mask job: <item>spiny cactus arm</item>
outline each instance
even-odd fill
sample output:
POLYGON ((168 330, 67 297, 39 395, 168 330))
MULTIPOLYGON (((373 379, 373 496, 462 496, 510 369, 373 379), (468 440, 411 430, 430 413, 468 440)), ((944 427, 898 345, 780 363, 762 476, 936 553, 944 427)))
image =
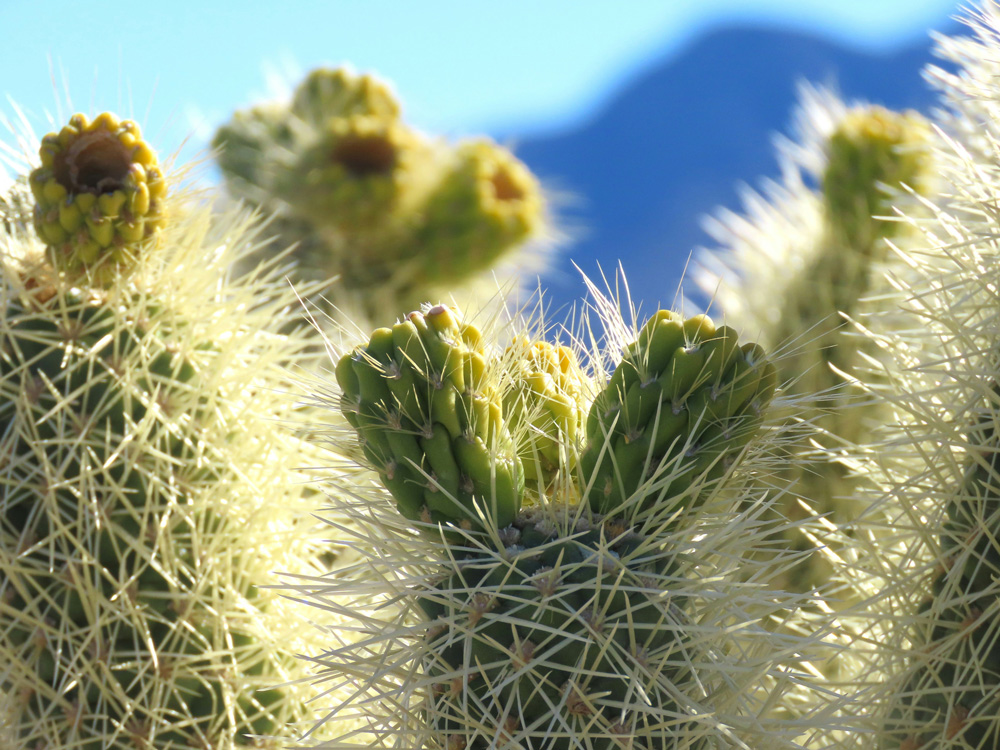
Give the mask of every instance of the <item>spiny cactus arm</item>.
MULTIPOLYGON (((812 649, 805 641, 758 626, 753 612, 769 611, 783 596, 754 585, 741 589, 740 575, 766 581, 765 566, 745 553, 766 538, 761 506, 751 502, 734 519, 733 504, 748 497, 736 489, 728 500, 721 490, 701 508, 674 507, 673 513, 646 513, 635 522, 594 512, 580 490, 558 496, 541 482, 511 523, 489 535, 464 535, 459 545, 442 534, 413 534, 390 513, 385 490, 360 481, 343 485, 330 497, 356 521, 340 528, 365 558, 320 589, 300 590, 320 606, 352 614, 362 635, 357 643, 337 644, 316 660, 327 679, 353 686, 354 695, 331 711, 330 723, 366 710, 371 720, 365 738, 379 737, 395 746, 480 749, 511 742, 523 747, 687 747, 691 748, 792 747, 792 732, 781 737, 780 721, 764 715, 765 693, 781 681, 776 666, 792 648, 812 649)), ((495 382, 495 364, 507 369, 501 417, 516 437, 526 413, 548 414, 544 394, 534 406, 523 403, 549 391, 566 366, 592 357, 559 357, 559 350, 532 337, 515 339, 505 352, 488 344, 487 383, 495 382), (521 381, 544 388, 519 389, 521 381)), ((389 347, 424 353, 419 319, 410 321, 418 333, 395 337, 396 328, 372 335, 365 349, 390 373, 389 347)), ((343 391, 338 406, 365 430, 359 394, 367 388, 354 368, 358 359, 340 359, 336 370, 343 391)), ((699 363, 707 374, 729 373, 724 360, 739 361, 748 354, 723 330, 699 363)), ((576 479, 566 444, 560 446, 559 470, 576 479)), ((757 444, 749 442, 742 470, 756 470, 757 444)), ((663 313, 640 338, 647 345, 657 321, 675 321, 663 313)), ((707 331, 707 320, 688 322, 690 333, 707 331)), ((723 410, 729 408, 721 397, 707 400, 723 410)), ((564 443, 567 435, 553 431, 546 434, 564 443)), ((340 444, 350 432, 330 435, 340 444)), ((393 405, 404 401, 389 388, 393 405)))
POLYGON ((679 497, 686 503, 697 503, 698 491, 722 476, 755 433, 777 386, 777 370, 757 344, 739 344, 737 332, 728 326, 716 327, 706 315, 684 319, 676 313, 662 310, 647 321, 591 407, 587 422, 587 444, 581 459, 581 484, 589 487, 589 501, 594 512, 635 514, 654 511, 657 505, 672 507, 679 497))
POLYGON ((357 429, 365 456, 396 500, 400 513, 434 533, 433 525, 442 523, 473 531, 497 530, 511 523, 521 503, 524 484, 523 471, 503 416, 499 391, 485 379, 487 366, 480 331, 461 320, 457 311, 438 304, 425 312, 413 311, 391 328, 376 329, 366 345, 342 356, 335 370, 342 392, 341 407, 348 421, 357 429))
POLYGON ((158 256, 136 254, 134 274, 115 273, 111 286, 93 285, 38 258, 39 242, 27 232, 0 233, 0 516, 0 694, 5 702, 4 729, 14 737, 12 747, 80 748, 201 746, 232 750, 249 742, 248 735, 278 735, 305 715, 307 695, 281 684, 297 679, 293 612, 260 586, 274 568, 317 573, 321 544, 297 515, 313 506, 290 473, 307 447, 272 428, 294 415, 278 395, 288 384, 279 364, 302 360, 309 342, 294 324, 295 296, 272 265, 236 280, 228 266, 251 253, 263 230, 243 211, 222 211, 174 198, 158 256), (288 325, 282 336, 266 330, 288 325))
POLYGON ((865 323, 884 355, 891 388, 876 380, 869 391, 891 402, 895 419, 885 430, 886 442, 856 460, 858 469, 880 479, 880 493, 851 530, 849 568, 842 575, 869 596, 864 629, 878 636, 869 671, 881 681, 875 733, 880 750, 942 750, 995 747, 1000 736, 1000 715, 994 698, 1000 688, 999 636, 996 625, 1000 602, 1000 548, 997 544, 1000 522, 997 467, 998 381, 996 295, 998 260, 995 203, 1000 192, 994 168, 998 138, 985 113, 1000 111, 995 85, 998 17, 996 6, 989 2, 976 12, 977 38, 944 41, 946 55, 962 49, 961 70, 948 84, 942 104, 950 111, 938 122, 944 136, 935 144, 934 161, 948 191, 913 220, 921 232, 897 250, 902 262, 891 268, 896 293, 865 323))

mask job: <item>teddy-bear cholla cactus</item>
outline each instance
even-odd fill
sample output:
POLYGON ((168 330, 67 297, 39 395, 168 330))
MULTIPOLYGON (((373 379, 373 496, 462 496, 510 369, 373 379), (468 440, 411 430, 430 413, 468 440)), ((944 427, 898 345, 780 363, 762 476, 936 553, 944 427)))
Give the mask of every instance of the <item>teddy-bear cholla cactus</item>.
POLYGON ((580 448, 586 411, 584 399, 588 390, 587 377, 580 367, 573 348, 563 345, 554 345, 546 341, 518 337, 507 348, 504 358, 505 367, 510 379, 504 398, 504 412, 518 443, 518 450, 528 487, 543 492, 556 480, 560 466, 566 466, 572 471, 575 467, 580 448))
POLYGON ((875 709, 867 717, 878 750, 985 750, 1000 745, 1000 544, 1000 386, 1000 334, 996 288, 1000 280, 1000 250, 996 206, 1000 191, 995 165, 1000 143, 994 124, 1000 113, 1000 99, 996 87, 1000 13, 994 3, 984 4, 975 39, 944 40, 942 53, 961 66, 958 75, 944 75, 943 105, 951 112, 941 119, 946 137, 935 143, 934 160, 949 191, 929 209, 931 215, 914 214, 913 223, 919 230, 900 249, 901 264, 889 268, 898 296, 884 300, 882 311, 868 320, 868 329, 885 354, 891 389, 876 380, 870 391, 893 402, 898 420, 884 442, 858 459, 860 470, 879 478, 882 495, 853 527, 844 575, 872 599, 860 612, 870 618, 864 630, 877 636, 871 658, 870 680, 881 683, 875 709))
POLYGON ((235 281, 225 281, 232 261, 253 251, 259 230, 239 211, 213 217, 210 208, 171 199, 171 238, 154 263, 138 255, 134 278, 113 274, 99 288, 82 283, 90 269, 68 278, 45 257, 43 245, 21 231, 0 231, 0 686, 4 717, 16 747, 91 750, 113 747, 230 748, 268 744, 249 735, 284 735, 286 723, 303 719, 307 691, 277 686, 296 677, 294 616, 277 595, 260 588, 274 568, 315 571, 320 541, 295 514, 310 502, 289 475, 305 447, 289 435, 276 435, 271 420, 291 418, 291 409, 276 396, 285 381, 279 365, 299 358, 308 344, 299 333, 266 334, 264 326, 289 321, 295 298, 272 270, 235 281))
POLYGON ((501 395, 485 381, 487 363, 479 329, 460 320, 456 311, 440 304, 422 313, 413 311, 391 328, 376 329, 367 345, 343 356, 336 367, 337 380, 343 391, 342 408, 347 419, 360 433, 365 454, 395 498, 401 514, 412 520, 430 524, 445 523, 468 529, 482 530, 483 524, 497 528, 511 524, 519 507, 525 481, 513 440, 502 416, 501 395))
POLYGON ((415 307, 428 297, 455 293, 516 256, 518 266, 529 257, 514 250, 544 232, 546 224, 545 206, 539 184, 531 173, 505 149, 487 140, 468 140, 454 146, 426 138, 403 122, 396 99, 386 86, 369 75, 355 75, 344 70, 319 69, 311 72, 292 94, 290 103, 271 103, 237 113, 215 136, 219 162, 231 193, 275 215, 280 248, 299 243, 295 255, 304 278, 341 280, 329 293, 339 306, 374 320, 385 320, 415 307))
MULTIPOLYGON (((738 582, 750 566, 759 582, 769 575, 743 553, 764 538, 763 504, 731 491, 745 486, 755 463, 745 435, 734 438, 736 452, 751 460, 728 465, 726 492, 695 475, 688 481, 703 488, 702 507, 645 507, 641 515, 625 504, 608 514, 592 512, 585 482, 554 499, 541 487, 509 525, 484 525, 479 534, 426 534, 427 524, 416 524, 393 512, 397 491, 353 484, 331 498, 353 522, 339 525, 346 544, 365 554, 361 561, 322 581, 302 583, 297 590, 329 611, 356 619, 356 641, 335 643, 317 659, 330 681, 355 692, 332 709, 329 724, 364 713, 369 728, 342 732, 340 741, 400 748, 647 748, 791 747, 792 732, 766 714, 767 694, 790 687, 781 664, 810 650, 806 639, 776 634, 761 622, 789 605, 781 597, 738 582)), ((335 399, 358 433, 335 432, 344 453, 360 435, 362 451, 371 454, 363 398, 354 397, 356 363, 367 361, 390 379, 397 371, 389 330, 374 333, 367 347, 339 360, 338 377, 347 389, 335 399)), ((504 389, 504 407, 517 403, 520 340, 505 352, 486 328, 476 338, 478 351, 502 368, 485 368, 483 385, 504 389)), ((734 336, 714 326, 729 360, 748 362, 734 336)), ((570 445, 557 451, 560 473, 575 479, 570 445)), ((392 430, 381 409, 373 417, 388 446, 392 430)), ((736 411, 757 393, 764 408, 760 371, 736 411)), ((648 332, 632 350, 635 357, 647 360, 648 332)), ((694 370, 727 372, 705 356, 694 370)), ((378 384, 383 405, 402 401, 378 384)), ((411 346, 422 363, 432 346, 411 346)), ((421 317, 456 314, 438 306, 421 317)), ((661 314, 647 328, 678 317, 661 314)), ((663 484, 662 469, 648 479, 654 485, 663 484)), ((441 352, 455 351, 456 331, 441 352)), ((710 323, 700 318, 690 325, 705 331, 710 323)), ((503 411, 501 424, 521 418, 503 411)), ((456 399, 445 399, 450 421, 456 399)), ((605 444, 609 438, 599 432, 593 440, 605 444)), ((379 455, 367 460, 380 470, 379 455)))
POLYGON ((41 165, 30 174, 29 181, 35 201, 34 222, 39 236, 49 248, 53 264, 77 276, 85 271, 104 281, 109 280, 121 265, 134 265, 136 255, 155 240, 164 223, 163 209, 166 183, 154 152, 142 138, 138 124, 106 112, 91 120, 78 113, 58 132, 45 136, 40 151, 41 165))
POLYGON ((760 426, 762 411, 768 406, 777 385, 777 371, 757 344, 739 344, 737 331, 727 326, 716 327, 707 316, 699 315, 686 319, 671 311, 660 311, 644 325, 635 343, 629 345, 605 388, 597 395, 587 419, 587 447, 581 459, 583 478, 593 486, 589 494, 592 510, 601 513, 615 512, 644 485, 651 475, 662 475, 665 467, 672 471, 672 480, 660 490, 640 492, 638 510, 649 509, 670 496, 685 495, 693 503, 692 486, 704 490, 704 479, 722 476, 760 426))
MULTIPOLYGON (((712 224, 712 231, 725 250, 703 254, 699 285, 729 320, 739 320, 769 348, 782 348, 779 378, 801 397, 791 418, 811 425, 817 434, 799 450, 812 451, 811 445, 822 445, 823 452, 813 462, 797 462, 797 482, 782 511, 788 518, 801 519, 808 515, 801 502, 834 523, 853 520, 862 507, 852 499, 858 483, 841 462, 845 446, 865 439, 871 426, 880 422, 879 409, 846 385, 844 376, 858 377, 873 349, 848 328, 847 318, 864 315, 863 299, 873 291, 890 251, 887 240, 899 238, 905 223, 892 220, 895 206, 915 203, 903 189, 927 195, 933 178, 930 153, 931 127, 916 112, 896 113, 874 105, 846 105, 830 93, 805 87, 798 117, 799 142, 785 142, 781 151, 784 179, 780 185, 770 185, 769 197, 750 195, 745 218, 727 212, 712 224)), ((804 590, 829 583, 830 567, 820 554, 809 555, 792 571, 787 585, 804 590)), ((815 545, 799 532, 786 543, 803 550, 815 545)))

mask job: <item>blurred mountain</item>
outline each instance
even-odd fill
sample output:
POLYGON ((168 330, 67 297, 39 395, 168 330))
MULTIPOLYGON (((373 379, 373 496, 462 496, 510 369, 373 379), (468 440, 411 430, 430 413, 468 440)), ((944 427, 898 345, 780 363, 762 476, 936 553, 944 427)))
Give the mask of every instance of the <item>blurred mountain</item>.
POLYGON ((620 258, 634 299, 649 313, 660 303, 672 304, 687 261, 694 248, 712 243, 701 227, 702 218, 722 206, 738 210, 740 185, 760 186, 762 178, 779 174, 772 136, 788 131, 799 81, 830 85, 847 100, 864 99, 896 109, 908 108, 929 111, 937 97, 922 77, 923 67, 934 60, 931 39, 883 55, 854 50, 809 34, 758 28, 730 28, 708 33, 679 54, 637 77, 590 121, 571 132, 519 141, 515 152, 551 187, 572 197, 559 209, 564 223, 576 237, 560 257, 557 268, 543 282, 554 308, 580 298, 584 288, 572 262, 593 278, 600 267, 612 275, 620 258))

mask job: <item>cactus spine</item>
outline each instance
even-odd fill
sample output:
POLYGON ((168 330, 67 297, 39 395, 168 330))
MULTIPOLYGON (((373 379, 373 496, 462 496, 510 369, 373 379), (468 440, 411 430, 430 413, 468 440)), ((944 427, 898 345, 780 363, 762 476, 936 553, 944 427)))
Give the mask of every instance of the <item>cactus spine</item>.
POLYGON ((228 282, 227 266, 252 251, 260 232, 241 211, 213 217, 209 208, 155 191, 154 236, 164 215, 171 217, 155 253, 146 229, 133 242, 127 238, 125 209, 115 215, 101 203, 107 195, 137 218, 139 187, 121 178, 120 145, 127 140, 138 163, 150 166, 136 129, 106 114, 92 120, 74 116, 69 130, 42 140, 42 165, 31 181, 43 194, 34 215, 41 242, 23 230, 15 214, 0 225, 0 644, 2 714, 15 747, 90 750, 112 747, 185 748, 274 747, 286 726, 302 720, 310 690, 276 686, 304 675, 293 660, 295 615, 278 597, 261 587, 273 569, 316 571, 319 541, 296 514, 309 500, 288 474, 307 447, 274 432, 274 420, 292 417, 277 394, 285 382, 279 364, 300 358, 308 342, 300 333, 268 334, 264 326, 287 321, 295 299, 268 269, 228 282), (93 226, 112 226, 111 256, 90 253, 93 211, 80 221, 80 244, 52 235, 49 168, 80 171, 100 192, 59 197, 61 207, 86 204, 88 195, 102 215, 93 226), (97 133, 75 155, 97 148, 82 164, 60 167, 52 149, 73 150, 79 133, 97 133))
MULTIPOLYGON (((350 685, 354 693, 329 716, 329 724, 364 708, 370 717, 369 730, 351 741, 375 740, 397 748, 679 748, 792 747, 789 730, 765 708, 767 690, 790 687, 779 665, 796 650, 809 651, 811 639, 776 634, 762 623, 795 599, 743 588, 737 568, 748 564, 763 581, 772 573, 742 554, 765 538, 763 494, 736 527, 730 516, 759 459, 756 431, 774 390, 774 371, 758 346, 740 345, 733 329, 717 328, 704 316, 687 320, 663 311, 632 337, 629 360, 661 375, 674 355, 684 360, 667 384, 687 397, 692 419, 677 430, 677 444, 690 446, 721 420, 745 417, 754 424, 733 433, 714 455, 732 457, 712 480, 706 477, 698 455, 682 455, 669 466, 656 456, 632 464, 638 476, 615 506, 597 491, 579 454, 600 456, 616 447, 614 427, 598 402, 589 410, 595 428, 582 443, 567 425, 588 409, 569 392, 590 390, 576 374, 558 385, 554 372, 567 376, 583 358, 528 335, 504 347, 489 327, 469 336, 457 312, 438 305, 372 334, 367 345, 340 358, 336 375, 343 391, 335 398, 354 430, 335 434, 342 453, 360 454, 381 477, 385 489, 353 483, 338 509, 354 519, 341 527, 358 551, 374 551, 321 584, 304 583, 298 590, 325 608, 357 620, 358 641, 334 646, 316 659, 331 680, 350 685), (434 356, 469 381, 464 350, 470 337, 486 363, 477 390, 498 389, 495 436, 510 430, 519 454, 545 456, 529 492, 517 484, 512 515, 479 513, 480 525, 457 536, 454 517, 436 517, 427 488, 468 470, 439 472, 428 454, 410 447, 407 460, 425 478, 410 481, 433 514, 413 512, 385 470, 385 456, 405 455, 394 444, 412 439, 414 431, 391 414, 436 412, 438 423, 462 426, 472 410, 449 377, 422 377, 413 385, 400 377, 399 352, 420 372, 434 356), (680 338, 664 351, 658 324, 680 329, 680 338), (420 329, 432 317, 443 322, 426 328, 450 331, 447 345, 420 329), (693 493, 701 500, 697 509, 677 499, 693 493), (706 347, 684 353, 685 337, 706 347), (714 582, 710 593, 700 583, 706 576, 714 582)), ((483 471, 501 474, 511 454, 493 450, 483 471)), ((497 483, 487 494, 497 508, 507 503, 507 487, 497 483)))
MULTIPOLYGON (((219 162, 232 194, 277 216, 278 249, 299 242, 296 254, 303 278, 340 281, 327 293, 338 305, 375 322, 388 322, 431 296, 459 293, 506 264, 517 273, 529 266, 541 266, 524 244, 544 236, 547 225, 545 203, 538 181, 512 154, 489 140, 465 140, 454 146, 428 139, 403 122, 398 102, 386 86, 370 76, 323 68, 312 71, 296 88, 289 103, 263 105, 238 113, 216 134, 219 162)), ((491 278, 489 295, 496 291, 491 278)))

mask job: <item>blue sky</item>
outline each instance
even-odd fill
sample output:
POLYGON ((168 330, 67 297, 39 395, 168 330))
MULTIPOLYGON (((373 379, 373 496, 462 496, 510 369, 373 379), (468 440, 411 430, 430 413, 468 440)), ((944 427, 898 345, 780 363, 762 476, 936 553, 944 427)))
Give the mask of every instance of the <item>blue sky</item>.
POLYGON ((376 72, 395 83, 412 122, 433 132, 523 135, 569 127, 587 116, 628 77, 677 50, 698 33, 716 24, 752 22, 806 28, 867 48, 886 48, 908 42, 943 24, 956 9, 955 0, 517 0, 339 0, 292 2, 245 0, 241 2, 95 3, 61 0, 0 0, 0 27, 6 30, 0 50, 0 91, 34 115, 41 130, 48 112, 67 117, 70 109, 93 112, 108 108, 136 118, 163 151, 171 151, 200 123, 196 143, 232 110, 268 93, 268 79, 278 74, 289 79, 317 64, 349 62, 361 70, 376 72))

